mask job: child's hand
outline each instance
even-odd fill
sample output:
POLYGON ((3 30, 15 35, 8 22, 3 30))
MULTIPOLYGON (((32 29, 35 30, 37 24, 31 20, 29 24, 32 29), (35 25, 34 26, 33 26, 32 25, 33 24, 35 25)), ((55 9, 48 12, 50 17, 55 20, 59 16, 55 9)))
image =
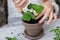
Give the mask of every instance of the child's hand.
POLYGON ((28 2, 28 0, 13 0, 14 3, 16 7, 20 10, 22 10, 23 6, 24 8, 25 6, 28 2))
POLYGON ((57 20, 57 16, 56 16, 54 12, 53 14, 54 9, 52 4, 50 2, 46 2, 43 4, 44 8, 44 9, 41 14, 40 14, 35 18, 37 19, 41 17, 43 15, 44 15, 40 21, 38 22, 41 23, 45 21, 45 18, 46 20, 49 16, 49 19, 47 23, 48 24, 50 24, 53 20, 55 22, 57 20))

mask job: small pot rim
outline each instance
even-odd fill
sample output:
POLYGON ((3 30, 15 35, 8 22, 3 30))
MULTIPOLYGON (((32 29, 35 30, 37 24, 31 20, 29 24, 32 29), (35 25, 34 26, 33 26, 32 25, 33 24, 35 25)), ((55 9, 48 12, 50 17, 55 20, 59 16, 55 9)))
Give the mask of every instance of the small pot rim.
MULTIPOLYGON (((24 22, 23 20, 21 21, 27 24, 31 24, 29 23, 24 22)), ((31 25, 40 24, 38 23, 34 23, 31 25)))
MULTIPOLYGON (((40 24, 39 22, 38 23, 32 23, 32 24, 31 23, 28 23, 23 21, 23 19, 21 18, 23 23, 23 22, 30 25, 36 25, 36 24, 40 24)), ((44 23, 44 22, 43 22, 44 23)), ((42 24, 42 23, 41 24, 42 24)))
POLYGON ((26 24, 33 25, 39 24, 41 23, 37 23, 33 24, 27 23, 22 20, 22 22, 26 24))

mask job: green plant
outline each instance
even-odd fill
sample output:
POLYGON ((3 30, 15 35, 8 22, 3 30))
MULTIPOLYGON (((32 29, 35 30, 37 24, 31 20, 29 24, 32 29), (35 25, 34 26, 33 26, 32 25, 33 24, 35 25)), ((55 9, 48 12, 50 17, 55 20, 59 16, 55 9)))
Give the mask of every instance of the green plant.
POLYGON ((31 19, 35 19, 35 16, 29 11, 25 12, 24 13, 24 14, 22 18, 22 19, 26 21, 30 21, 31 19))
MULTIPOLYGON (((43 11, 44 7, 40 5, 35 4, 31 4, 31 2, 28 6, 28 9, 32 9, 38 14, 39 14, 43 11)), ((22 18, 23 20, 28 22, 32 19, 33 20, 34 19, 35 21, 35 14, 34 16, 33 12, 27 11, 25 12, 23 12, 23 17, 22 18)))
POLYGON ((49 32, 54 32, 55 38, 54 36, 54 40, 60 40, 60 26, 57 26, 56 29, 53 29, 49 32))
POLYGON ((12 38, 10 37, 6 37, 7 40, 17 40, 17 38, 16 37, 12 38))
POLYGON ((31 3, 28 5, 28 9, 32 9, 36 11, 37 14, 40 14, 44 8, 43 6, 35 4, 31 4, 31 3))

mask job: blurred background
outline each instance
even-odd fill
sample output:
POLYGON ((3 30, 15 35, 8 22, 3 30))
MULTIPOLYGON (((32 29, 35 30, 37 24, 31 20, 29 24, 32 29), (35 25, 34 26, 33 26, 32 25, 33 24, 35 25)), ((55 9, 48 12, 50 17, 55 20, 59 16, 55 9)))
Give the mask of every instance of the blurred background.
POLYGON ((60 0, 55 0, 59 7, 59 11, 58 18, 60 18, 60 0))

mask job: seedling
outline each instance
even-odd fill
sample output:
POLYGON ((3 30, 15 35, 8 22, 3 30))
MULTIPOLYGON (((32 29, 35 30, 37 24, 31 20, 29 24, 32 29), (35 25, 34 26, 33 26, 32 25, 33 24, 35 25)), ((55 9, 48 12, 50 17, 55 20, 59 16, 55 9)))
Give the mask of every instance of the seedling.
POLYGON ((6 37, 7 40, 17 40, 17 38, 16 37, 12 38, 10 37, 6 37))
POLYGON ((60 26, 57 26, 56 29, 53 29, 49 32, 54 32, 55 38, 54 36, 54 40, 60 40, 60 26))
POLYGON ((30 3, 27 8, 28 8, 29 11, 23 12, 23 17, 22 18, 23 20, 28 22, 32 20, 35 20, 35 17, 34 13, 29 10, 32 9, 37 13, 35 14, 39 14, 43 11, 44 7, 40 5, 34 4, 32 4, 30 3))

